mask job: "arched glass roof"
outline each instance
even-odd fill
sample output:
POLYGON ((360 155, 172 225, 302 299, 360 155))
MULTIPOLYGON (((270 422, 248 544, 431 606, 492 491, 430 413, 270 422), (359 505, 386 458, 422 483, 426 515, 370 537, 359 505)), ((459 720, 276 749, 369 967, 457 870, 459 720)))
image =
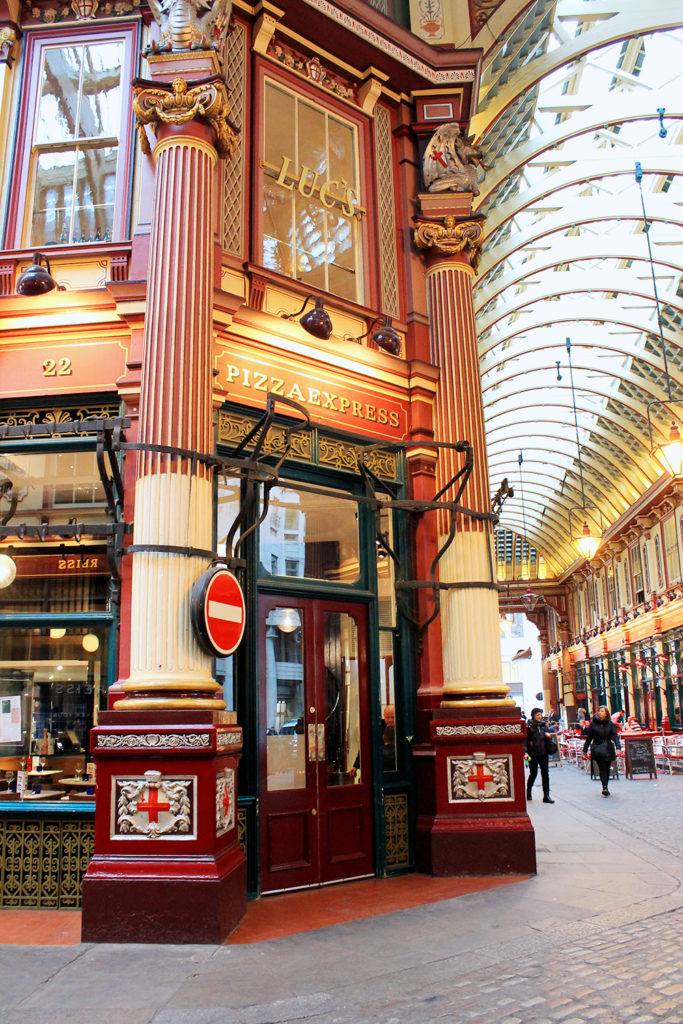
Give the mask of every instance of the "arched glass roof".
MULTIPOLYGON (((647 412, 648 402, 667 399, 664 350, 674 399, 683 403, 683 191, 683 32, 679 0, 646 3, 630 0, 611 5, 603 0, 539 0, 516 15, 517 0, 505 0, 474 42, 485 49, 479 108, 471 127, 484 148, 488 165, 474 210, 486 215, 486 241, 474 290, 491 485, 494 492, 503 476, 517 488, 501 512, 501 526, 526 535, 544 557, 550 573, 560 574, 577 556, 570 539, 569 510, 587 503, 607 528, 662 474, 651 459, 647 412), (570 338, 584 488, 582 495, 566 338, 570 338), (519 452, 523 453, 524 511, 522 515, 519 452), (648 220, 653 263, 649 262, 643 203, 648 220), (655 301, 653 269, 659 301, 661 331, 655 301), (642 190, 636 178, 636 162, 642 167, 642 190)), ((651 415, 660 432, 667 428, 666 410, 657 405, 651 415)))

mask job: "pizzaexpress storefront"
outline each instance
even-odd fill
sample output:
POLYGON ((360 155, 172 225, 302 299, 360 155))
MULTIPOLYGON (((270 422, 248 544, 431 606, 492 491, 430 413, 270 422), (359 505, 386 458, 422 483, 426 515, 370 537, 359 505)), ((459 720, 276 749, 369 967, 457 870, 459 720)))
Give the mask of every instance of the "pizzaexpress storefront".
MULTIPOLYGON (((406 514, 386 507, 386 502, 403 495, 403 450, 387 443, 366 455, 369 440, 315 426, 292 432, 289 456, 281 465, 276 480, 256 485, 249 473, 219 478, 216 497, 218 550, 228 548, 243 565, 244 590, 250 597, 248 638, 231 658, 217 660, 216 671, 228 703, 245 729, 239 805, 243 839, 248 857, 250 888, 266 892, 409 868, 413 862, 410 829, 413 812, 407 737, 412 735, 413 710, 410 631, 397 605, 396 579, 408 566, 409 551, 406 514)), ((218 453, 228 457, 257 424, 258 416, 234 405, 219 412, 218 453)), ((284 430, 297 422, 282 416, 270 428, 260 477, 264 479, 278 458, 284 430)))

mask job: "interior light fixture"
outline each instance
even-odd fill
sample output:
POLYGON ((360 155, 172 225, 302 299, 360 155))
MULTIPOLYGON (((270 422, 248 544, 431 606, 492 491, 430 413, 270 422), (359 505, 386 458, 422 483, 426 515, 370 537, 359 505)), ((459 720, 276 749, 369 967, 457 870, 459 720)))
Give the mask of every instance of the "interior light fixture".
POLYGON ((301 626, 301 619, 298 609, 287 607, 276 609, 272 617, 272 624, 276 626, 281 632, 288 633, 292 633, 301 626))
POLYGON ((99 639, 94 633, 86 633, 82 639, 82 646, 85 651, 89 653, 93 653, 98 650, 100 643, 99 639))
POLYGON ((8 587, 15 581, 17 570, 16 564, 12 558, 7 554, 0 554, 0 590, 8 587))
POLYGON ((66 632, 66 628, 56 627, 51 627, 49 633, 51 639, 60 639, 65 636, 66 632))
POLYGON ((566 341, 575 427, 582 505, 570 508, 569 513, 569 522, 571 539, 581 557, 589 560, 593 558, 599 548, 602 538, 602 513, 598 507, 586 502, 577 411, 571 352, 571 340, 567 336, 566 341), (578 535, 574 532, 576 520, 583 522, 578 535), (598 517, 600 521, 600 528, 594 521, 598 517), (574 513, 574 522, 572 518, 574 513))
POLYGON ((46 294, 59 286, 51 274, 49 260, 43 253, 35 252, 31 265, 22 272, 17 280, 16 287, 17 294, 30 297, 46 294), (41 265, 44 259, 45 266, 41 265))
POLYGON ((283 319, 290 320, 300 316, 299 324, 311 335, 322 340, 328 340, 332 332, 332 324, 328 313, 324 308, 324 301, 321 296, 308 295, 301 308, 295 312, 281 315, 283 319), (312 298, 315 302, 314 309, 304 312, 308 303, 312 298))

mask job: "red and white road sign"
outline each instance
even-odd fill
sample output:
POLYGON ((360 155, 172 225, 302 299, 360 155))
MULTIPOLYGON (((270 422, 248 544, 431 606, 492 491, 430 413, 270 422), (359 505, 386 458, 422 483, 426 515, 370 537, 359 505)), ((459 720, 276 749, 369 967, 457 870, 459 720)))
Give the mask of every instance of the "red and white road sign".
POLYGON ((218 655, 227 656, 233 653, 242 641, 245 625, 245 602, 242 590, 236 577, 227 569, 214 567, 202 575, 195 585, 193 597, 197 614, 194 620, 200 642, 207 643, 218 655))

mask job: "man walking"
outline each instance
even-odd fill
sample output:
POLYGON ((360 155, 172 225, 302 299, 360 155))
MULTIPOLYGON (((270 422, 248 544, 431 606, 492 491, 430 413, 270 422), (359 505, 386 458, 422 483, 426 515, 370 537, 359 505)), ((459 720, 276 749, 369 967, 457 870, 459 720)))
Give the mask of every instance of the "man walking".
POLYGON ((534 708, 528 721, 525 742, 525 749, 529 757, 529 775, 527 781, 527 800, 532 800, 532 788, 540 767, 543 790, 543 802, 551 804, 555 802, 550 796, 550 788, 548 758, 550 747, 557 742, 547 733, 547 726, 543 719, 542 709, 534 708))

